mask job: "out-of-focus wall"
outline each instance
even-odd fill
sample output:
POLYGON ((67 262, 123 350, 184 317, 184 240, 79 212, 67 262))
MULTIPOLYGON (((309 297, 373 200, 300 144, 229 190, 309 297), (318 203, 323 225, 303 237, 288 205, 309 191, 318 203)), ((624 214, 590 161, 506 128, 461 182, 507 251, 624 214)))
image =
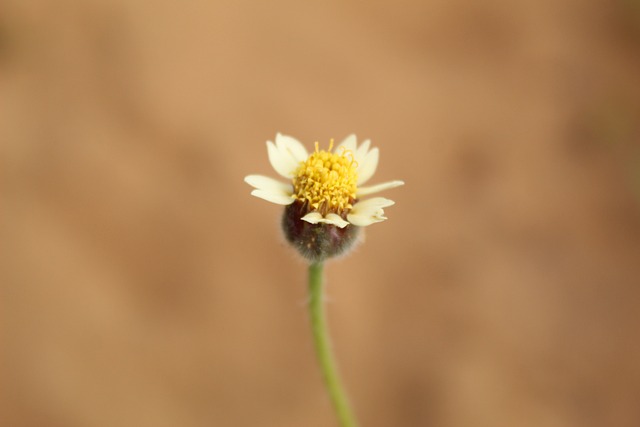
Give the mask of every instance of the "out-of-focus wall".
POLYGON ((497 0, 329 2, 318 4, 290 1, 11 0, 0 3, 0 425, 13 427, 330 426, 335 421, 315 363, 306 316, 305 267, 279 236, 281 208, 251 197, 242 177, 251 173, 272 174, 264 142, 283 131, 310 146, 356 133, 382 149, 376 181, 404 179, 407 186, 385 193, 398 203, 387 210, 389 221, 368 227, 366 243, 345 259, 328 265, 328 310, 337 356, 362 426, 547 426, 636 426, 640 424, 640 124, 640 8, 637 0, 505 2, 497 0))

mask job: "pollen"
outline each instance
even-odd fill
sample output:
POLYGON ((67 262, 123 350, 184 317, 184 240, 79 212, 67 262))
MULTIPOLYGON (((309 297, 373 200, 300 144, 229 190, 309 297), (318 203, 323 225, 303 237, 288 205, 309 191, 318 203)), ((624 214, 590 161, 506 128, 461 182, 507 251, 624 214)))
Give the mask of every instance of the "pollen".
POLYGON ((310 207, 324 215, 331 213, 341 214, 351 209, 355 198, 357 187, 357 176, 356 172, 357 164, 351 151, 342 148, 340 153, 332 153, 333 141, 331 139, 328 151, 320 150, 317 141, 315 145, 315 152, 310 155, 306 161, 302 162, 296 171, 293 179, 294 191, 294 197, 304 203, 308 203, 310 207))

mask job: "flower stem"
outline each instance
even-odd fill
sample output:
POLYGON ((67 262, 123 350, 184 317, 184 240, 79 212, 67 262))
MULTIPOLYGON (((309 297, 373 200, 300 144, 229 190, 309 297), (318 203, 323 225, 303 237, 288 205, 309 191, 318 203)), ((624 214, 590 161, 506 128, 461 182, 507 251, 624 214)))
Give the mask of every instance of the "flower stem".
POLYGON ((331 350, 327 326, 325 318, 322 298, 323 292, 323 262, 311 263, 309 268, 310 318, 316 352, 326 387, 340 423, 340 427, 358 427, 349 405, 347 397, 343 389, 331 350))

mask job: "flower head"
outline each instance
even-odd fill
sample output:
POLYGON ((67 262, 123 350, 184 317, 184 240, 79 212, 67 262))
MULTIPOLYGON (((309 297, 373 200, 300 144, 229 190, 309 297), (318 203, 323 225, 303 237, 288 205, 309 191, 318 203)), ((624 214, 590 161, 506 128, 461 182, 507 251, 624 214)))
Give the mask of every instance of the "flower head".
POLYGON ((379 196, 361 201, 361 197, 405 184, 401 181, 392 181, 366 187, 360 186, 369 180, 377 168, 379 153, 377 148, 370 149, 370 141, 366 140, 359 147, 355 135, 350 135, 334 151, 332 140, 327 150, 321 150, 316 142, 315 151, 310 154, 300 142, 289 136, 277 134, 275 140, 267 142, 269 160, 276 172, 289 181, 283 182, 261 175, 248 175, 244 180, 255 188, 250 194, 274 203, 287 206, 283 220, 283 227, 288 240, 299 248, 303 255, 313 260, 323 259, 341 252, 355 240, 357 228, 385 220, 383 209, 394 204, 391 200, 379 196))

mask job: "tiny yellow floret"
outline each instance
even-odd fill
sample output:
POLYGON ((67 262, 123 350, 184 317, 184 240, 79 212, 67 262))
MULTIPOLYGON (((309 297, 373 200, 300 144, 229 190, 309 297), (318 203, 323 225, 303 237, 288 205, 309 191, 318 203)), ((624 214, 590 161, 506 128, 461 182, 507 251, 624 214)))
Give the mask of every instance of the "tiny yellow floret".
POLYGON ((295 198, 303 202, 307 202, 313 209, 325 215, 330 212, 340 214, 352 208, 352 204, 355 200, 357 185, 356 163, 352 152, 343 148, 341 153, 331 153, 333 146, 333 139, 327 151, 319 150, 318 143, 315 144, 315 150, 306 161, 301 163, 296 171, 293 179, 294 193, 295 198))

